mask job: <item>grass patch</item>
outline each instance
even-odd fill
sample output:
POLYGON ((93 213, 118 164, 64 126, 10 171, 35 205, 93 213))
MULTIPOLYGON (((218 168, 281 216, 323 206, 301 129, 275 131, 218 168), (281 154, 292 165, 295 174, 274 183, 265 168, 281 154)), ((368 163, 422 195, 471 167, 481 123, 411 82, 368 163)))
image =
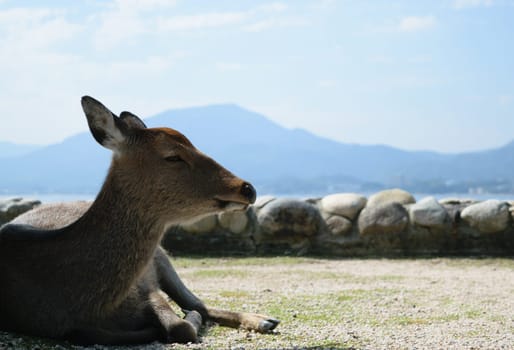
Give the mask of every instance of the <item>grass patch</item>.
POLYGON ((240 290, 224 290, 219 292, 219 296, 223 298, 250 298, 251 296, 252 295, 248 292, 240 290))
POLYGON ((340 302, 347 302, 355 299, 355 295, 349 294, 340 294, 335 296, 335 301, 340 302))
POLYGON ((231 267, 238 266, 274 266, 278 265, 282 266, 286 265, 311 264, 319 264, 323 263, 319 259, 303 257, 280 256, 278 257, 230 257, 226 258, 214 257, 177 257, 171 258, 171 262, 175 267, 182 268, 213 266, 231 267))
POLYGON ((461 319, 461 315, 457 313, 449 313, 451 314, 440 315, 442 316, 438 316, 431 318, 435 321, 442 322, 448 322, 457 321, 461 319))
POLYGON ((422 325, 430 323, 430 321, 426 319, 417 317, 405 316, 398 316, 390 319, 389 318, 389 322, 403 326, 414 325, 422 325))
POLYGON ((376 279, 382 281, 394 282, 401 281, 405 280, 406 277, 398 275, 382 275, 378 276, 374 276, 371 278, 376 279))
POLYGON ((453 258, 435 259, 432 261, 442 263, 448 266, 460 268, 492 267, 503 268, 514 270, 514 259, 510 258, 478 258, 453 258))
POLYGON ((396 295, 396 294, 400 293, 400 290, 392 288, 374 288, 372 289, 349 289, 337 294, 328 294, 327 297, 328 300, 335 300, 340 302, 355 301, 361 301, 368 302, 372 300, 378 300, 386 296, 396 295))
POLYGON ((404 280, 406 278, 404 276, 396 275, 384 275, 362 276, 350 273, 341 272, 333 271, 319 271, 303 269, 296 269, 292 268, 289 273, 299 275, 306 279, 319 280, 328 280, 339 281, 348 283, 367 284, 374 282, 399 282, 404 280))
POLYGON ((181 275, 198 278, 223 278, 232 277, 243 278, 248 277, 253 272, 248 271, 233 269, 201 269, 199 270, 186 272, 181 275))
POLYGON ((465 317, 471 319, 476 319, 482 317, 484 313, 480 310, 476 309, 471 309, 466 311, 465 312, 465 317))

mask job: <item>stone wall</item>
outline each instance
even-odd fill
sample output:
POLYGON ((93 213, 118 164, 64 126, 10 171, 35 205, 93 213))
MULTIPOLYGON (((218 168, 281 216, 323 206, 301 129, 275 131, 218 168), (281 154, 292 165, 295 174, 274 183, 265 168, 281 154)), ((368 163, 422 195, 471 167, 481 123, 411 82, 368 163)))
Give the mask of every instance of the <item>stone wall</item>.
MULTIPOLYGON (((377 193, 367 198, 358 194, 349 193, 333 194, 322 198, 304 199, 277 198, 269 196, 259 197, 256 203, 244 212, 230 212, 205 217, 193 223, 171 228, 163 238, 163 246, 176 254, 292 254, 297 255, 312 254, 336 257, 357 256, 450 255, 514 255, 514 202, 493 200, 481 201, 458 199, 437 200, 432 197, 423 198, 417 202, 411 194, 399 189, 393 189, 377 193)), ((0 225, 40 203, 38 201, 27 201, 16 199, 0 203, 0 225)))
POLYGON ((493 200, 479 201, 460 199, 445 199, 439 201, 432 197, 423 198, 417 202, 411 194, 399 189, 392 189, 377 193, 367 198, 358 194, 349 193, 333 194, 322 198, 301 200, 285 198, 261 197, 245 212, 226 213, 206 217, 194 223, 170 229, 163 241, 163 245, 173 253, 214 254, 313 254, 337 257, 352 256, 457 255, 514 255, 514 230, 512 202, 493 200))
POLYGON ((5 200, 0 200, 0 226, 5 223, 13 219, 17 216, 35 207, 36 206, 42 203, 38 200, 29 200, 21 198, 13 198, 5 200))

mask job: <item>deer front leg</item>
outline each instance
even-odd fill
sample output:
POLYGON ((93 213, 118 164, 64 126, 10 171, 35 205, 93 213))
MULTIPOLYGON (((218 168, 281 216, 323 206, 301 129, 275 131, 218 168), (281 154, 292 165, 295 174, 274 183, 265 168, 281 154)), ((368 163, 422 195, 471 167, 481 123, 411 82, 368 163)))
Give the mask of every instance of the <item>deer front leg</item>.
POLYGON ((208 318, 222 326, 234 328, 241 328, 256 331, 262 333, 267 333, 275 329, 280 324, 280 320, 259 314, 242 312, 235 312, 226 310, 207 308, 208 314, 208 318))
POLYGON ((177 342, 180 343, 198 342, 198 333, 202 323, 202 318, 200 314, 194 310, 187 313, 184 319, 179 318, 171 308, 167 301, 158 291, 154 292, 151 292, 149 296, 149 302, 152 314, 155 317, 164 336, 164 342, 169 343, 177 342))
POLYGON ((65 339, 76 345, 91 345, 95 344, 110 345, 124 345, 143 344, 158 341, 165 343, 186 343, 198 341, 198 332, 202 324, 202 317, 197 311, 188 312, 183 320, 177 316, 171 308, 166 299, 157 291, 152 291, 147 297, 146 301, 138 300, 147 304, 140 314, 133 306, 132 301, 121 305, 120 311, 110 318, 94 326, 79 327, 70 331, 65 334, 65 339), (135 329, 139 323, 141 329, 135 329), (127 317, 134 317, 128 321, 127 317))
POLYGON ((162 247, 158 247, 155 252, 154 257, 154 263, 155 271, 160 289, 168 295, 171 300, 172 300, 184 310, 195 310, 200 313, 205 322, 208 317, 207 309, 203 302, 186 287, 171 264, 169 257, 162 247))
POLYGON ((242 328, 259 332, 266 333, 276 328, 281 321, 274 318, 258 314, 215 309, 206 307, 204 303, 185 286, 171 264, 169 258, 163 249, 159 247, 156 251, 154 258, 154 264, 158 278, 160 288, 174 301, 184 310, 197 310, 202 316, 204 321, 211 320, 222 326, 234 328, 242 328))

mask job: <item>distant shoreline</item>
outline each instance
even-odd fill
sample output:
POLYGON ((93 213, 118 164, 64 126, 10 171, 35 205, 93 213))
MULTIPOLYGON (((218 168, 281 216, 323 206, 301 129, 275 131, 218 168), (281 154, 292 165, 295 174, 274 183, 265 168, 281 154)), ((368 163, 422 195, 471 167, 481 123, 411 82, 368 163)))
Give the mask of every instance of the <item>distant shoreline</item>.
POLYGON ((22 193, 20 194, 4 194, 0 195, 0 201, 13 198, 34 199, 39 200, 43 203, 49 203, 64 202, 82 200, 94 200, 96 194, 90 194, 56 193, 49 194, 37 193, 22 193))
MULTIPOLYGON (((50 203, 74 201, 82 200, 91 201, 95 199, 96 194, 89 193, 80 193, 76 194, 72 193, 51 193, 47 194, 43 193, 22 193, 18 194, 0 194, 0 201, 12 198, 37 199, 44 203, 50 203)), ((412 193, 416 200, 431 196, 437 199, 454 198, 465 199, 482 200, 495 199, 508 201, 513 200, 514 202, 514 194, 510 193, 503 194, 489 193, 472 194, 468 193, 412 193)), ((284 194, 279 193, 275 194, 263 194, 258 196, 268 196, 294 198, 319 198, 331 193, 315 194, 305 194, 301 193, 293 194, 284 194)), ((376 192, 355 192, 368 197, 376 192)), ((352 192, 339 192, 342 193, 354 193, 352 192)))

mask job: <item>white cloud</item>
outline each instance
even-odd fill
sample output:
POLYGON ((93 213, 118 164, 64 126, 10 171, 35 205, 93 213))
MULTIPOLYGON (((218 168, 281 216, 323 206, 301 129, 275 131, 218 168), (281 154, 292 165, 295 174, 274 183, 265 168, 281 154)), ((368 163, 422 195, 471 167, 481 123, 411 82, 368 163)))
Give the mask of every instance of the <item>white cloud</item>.
POLYGON ((220 27, 243 23, 248 18, 248 13, 244 12, 228 12, 224 13, 210 13, 186 16, 178 16, 165 19, 160 19, 158 23, 158 29, 162 31, 177 31, 190 30, 220 27))
POLYGON ((395 33, 401 32, 406 33, 411 33, 424 31, 432 29, 437 25, 437 21, 436 17, 431 15, 425 16, 407 16, 399 19, 393 20, 389 20, 384 23, 380 25, 376 25, 368 27, 365 32, 370 34, 395 33))
POLYGON ((260 6, 259 8, 258 6, 258 10, 270 12, 282 12, 289 8, 288 7, 286 4, 278 2, 274 2, 276 3, 272 3, 260 6))
POLYGON ((411 16, 402 18, 398 26, 398 30, 402 32, 415 32, 427 30, 435 27, 437 22, 435 16, 411 16))
POLYGON ((112 48, 120 43, 140 35, 147 30, 143 21, 137 14, 127 11, 122 11, 118 12, 114 12, 105 14, 102 15, 101 23, 94 35, 94 40, 96 47, 101 49, 112 48))
POLYGON ((455 9, 461 9, 477 7, 488 7, 493 5, 493 0, 454 0, 454 1, 453 5, 455 9))
POLYGON ((12 8, 6 10, 0 11, 0 24, 4 25, 9 24, 23 23, 30 22, 35 22, 39 21, 44 18, 55 14, 59 12, 50 9, 42 8, 33 9, 27 8, 12 8))
POLYGON ((316 0, 311 4, 311 8, 315 9, 316 10, 324 10, 329 9, 333 7, 337 0, 316 0))
POLYGON ((94 40, 97 47, 102 49, 111 48, 121 43, 133 40, 137 38, 141 35, 152 31, 154 17, 158 15, 161 10, 167 9, 176 5, 176 0, 118 0, 107 6, 107 10, 92 18, 92 22, 98 22, 94 40))
POLYGON ((247 25, 243 28, 245 31, 252 32, 260 32, 271 29, 275 28, 296 27, 300 27, 308 25, 309 22, 305 18, 287 17, 285 18, 272 18, 266 19, 247 25))
MULTIPOLYGON (((166 46, 173 31, 191 31, 204 29, 210 33, 217 28, 228 28, 241 31, 251 24, 262 23, 253 30, 261 30, 282 26, 301 25, 304 21, 288 17, 288 5, 278 2, 261 5, 257 4, 247 9, 209 13, 190 13, 184 16, 174 7, 175 1, 152 0, 148 1, 116 0, 108 2, 96 2, 85 11, 80 11, 73 5, 62 8, 13 8, 0 10, 0 54, 0 110, 10 128, 0 129, 0 139, 8 139, 19 131, 23 118, 30 118, 38 113, 44 113, 45 117, 32 122, 35 133, 27 136, 24 142, 49 142, 58 137, 78 131, 85 126, 83 118, 70 118, 70 115, 81 115, 78 95, 91 94, 107 101, 113 101, 114 108, 129 100, 131 105, 145 107, 140 109, 148 113, 169 107, 172 103, 167 88, 156 89, 145 95, 143 91, 154 89, 155 85, 167 86, 171 71, 177 70, 177 64, 186 54, 176 52, 172 45, 166 46), (47 127, 48 123, 59 126, 54 133, 37 133, 47 127), (106 54, 95 50, 95 46, 113 51, 106 54), (140 50, 124 50, 126 45, 141 48, 140 50), (143 42, 148 38, 153 40, 150 47, 143 42)), ((214 65, 215 69, 224 72, 237 72, 249 68, 243 64, 220 58, 221 62, 214 65)), ((173 104, 184 103, 184 95, 173 104)), ((199 100, 196 96, 189 101, 199 100)))
POLYGON ((64 11, 41 8, 42 9, 22 8, 7 9, 9 10, 0 11, 0 46, 4 52, 7 50, 12 52, 24 48, 28 49, 45 48, 51 45, 71 38, 81 29, 80 25, 72 23, 66 20, 64 11))
POLYGON ((100 61, 80 56, 51 53, 32 53, 27 55, 14 57, 7 55, 0 55, 0 91, 0 109, 5 127, 0 130, 0 139, 13 141, 16 136, 18 142, 33 143, 45 143, 57 141, 63 137, 86 129, 80 108, 79 97, 85 94, 90 94, 109 103, 118 112, 129 107, 135 112, 154 113, 170 107, 170 97, 163 93, 154 90, 149 94, 143 92, 157 84, 162 83, 167 72, 172 69, 181 55, 166 55, 106 61, 100 61), (30 119, 31 126, 27 134, 20 135, 20 130, 30 119), (55 125, 54 130, 41 134, 40 130, 48 130, 48 125, 55 125), (45 117, 35 118, 36 113, 43 113, 45 117), (163 96, 168 98, 161 102, 163 96))
POLYGON ((420 54, 408 56, 402 57, 404 58, 391 56, 390 55, 376 54, 378 55, 369 56, 367 59, 368 62, 375 64, 385 64, 383 65, 390 64, 424 64, 432 62, 433 60, 432 56, 427 54, 420 54))
POLYGON ((183 15, 176 15, 175 11, 166 11, 175 5, 177 1, 155 0, 148 1, 128 0, 117 0, 104 8, 104 12, 91 18, 92 22, 97 22, 94 37, 95 44, 99 48, 113 48, 121 44, 132 44, 145 35, 163 34, 229 27, 235 27, 241 30, 252 32, 259 32, 273 28, 282 27, 304 26, 308 21, 299 17, 293 18, 287 16, 288 5, 281 2, 273 2, 240 11, 212 12, 183 15))
POLYGON ((182 31, 215 28, 236 25, 244 25, 243 30, 256 32, 275 27, 282 27, 289 26, 302 25, 306 22, 297 18, 279 17, 268 17, 268 16, 286 11, 288 6, 282 3, 277 2, 259 6, 255 8, 246 11, 234 12, 207 13, 187 16, 178 16, 159 20, 158 25, 159 30, 170 31, 182 31))
POLYGON ((177 0, 115 0, 115 7, 120 11, 140 12, 145 11, 150 11, 170 7, 175 7, 177 0))
POLYGON ((111 76, 113 80, 122 81, 127 80, 135 80, 134 77, 139 77, 147 80, 149 75, 159 74, 169 69, 175 61, 173 57, 167 56, 150 56, 142 60, 122 61, 115 61, 105 65, 96 64, 92 66, 93 70, 98 70, 99 66, 103 68, 103 77, 107 74, 111 76))

